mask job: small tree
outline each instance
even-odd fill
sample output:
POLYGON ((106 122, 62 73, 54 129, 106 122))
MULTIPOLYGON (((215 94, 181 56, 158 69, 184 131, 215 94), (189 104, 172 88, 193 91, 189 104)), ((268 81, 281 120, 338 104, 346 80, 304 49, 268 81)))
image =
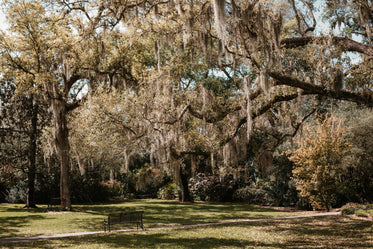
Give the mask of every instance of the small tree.
POLYGON ((338 184, 338 176, 341 169, 341 160, 348 150, 349 144, 344 141, 345 130, 341 126, 341 122, 334 117, 330 117, 318 122, 316 126, 309 125, 305 127, 305 134, 300 143, 298 149, 291 151, 290 160, 296 164, 292 172, 297 183, 297 188, 300 192, 301 196, 309 199, 314 209, 326 208, 329 212, 338 184))

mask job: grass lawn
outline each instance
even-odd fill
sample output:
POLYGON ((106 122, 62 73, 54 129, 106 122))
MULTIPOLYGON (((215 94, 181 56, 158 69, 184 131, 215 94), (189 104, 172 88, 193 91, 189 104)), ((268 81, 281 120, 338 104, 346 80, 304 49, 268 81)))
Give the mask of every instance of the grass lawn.
POLYGON ((308 248, 373 248, 373 232, 372 227, 373 223, 370 221, 353 218, 346 216, 329 216, 325 217, 305 218, 298 219, 269 221, 241 224, 212 226, 195 228, 152 230, 147 230, 138 232, 116 233, 111 233, 69 238, 26 242, 15 244, 11 244, 12 248, 212 248, 308 248))
POLYGON ((0 204, 0 238, 19 236, 42 235, 63 233, 82 232, 103 230, 103 221, 109 212, 122 211, 129 209, 144 210, 144 227, 150 227, 180 225, 246 219, 289 216, 302 214, 296 213, 282 212, 241 203, 180 203, 176 201, 148 200, 135 200, 122 202, 92 205, 74 205, 75 212, 58 212, 56 207, 54 211, 42 205, 37 209, 22 209, 23 205, 7 204, 0 204))

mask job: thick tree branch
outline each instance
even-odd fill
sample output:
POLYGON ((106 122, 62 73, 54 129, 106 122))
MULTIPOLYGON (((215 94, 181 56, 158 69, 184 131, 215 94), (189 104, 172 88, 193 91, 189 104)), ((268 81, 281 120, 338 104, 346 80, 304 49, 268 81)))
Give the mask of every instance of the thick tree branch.
POLYGON ((82 105, 86 99, 86 95, 87 96, 86 94, 82 99, 77 100, 71 103, 66 104, 66 108, 67 112, 69 112, 73 110, 74 110, 82 105))
MULTIPOLYGON (((338 45, 342 47, 347 51, 353 52, 357 52, 368 55, 373 56, 373 46, 371 45, 360 43, 348 38, 344 37, 333 37, 333 42, 337 45, 338 45)), ((295 37, 291 38, 281 39, 281 46, 284 48, 289 48, 287 49, 295 48, 307 45, 318 39, 322 39, 322 37, 295 37)))
POLYGON ((275 81, 275 85, 285 85, 302 89, 304 90, 304 94, 314 94, 328 97, 339 100, 344 100, 354 102, 361 104, 364 104, 368 106, 373 106, 373 96, 369 94, 365 94, 349 92, 341 90, 337 91, 325 88, 326 87, 314 85, 288 76, 283 75, 277 72, 268 72, 268 75, 272 77, 275 81))
POLYGON ((201 113, 196 110, 190 105, 189 104, 188 109, 190 114, 194 117, 202 120, 203 119, 208 123, 215 123, 222 120, 228 115, 231 113, 238 111, 243 107, 240 106, 236 106, 228 109, 224 111, 218 113, 214 115, 209 116, 201 114, 201 113))
POLYGON ((180 119, 181 121, 181 119, 189 108, 190 106, 191 105, 186 105, 188 106, 185 106, 183 110, 180 114, 179 117, 178 117, 171 121, 167 121, 163 123, 166 124, 172 125, 179 121, 180 119))
MULTIPOLYGON (((368 106, 373 106, 373 96, 367 94, 363 94, 344 91, 336 91, 328 89, 322 86, 315 85, 287 76, 285 76, 277 72, 268 72, 268 75, 272 77, 275 81, 275 85, 286 85, 304 90, 303 95, 319 95, 328 97, 339 100, 344 100, 364 104, 368 106)), ((266 102, 261 106, 255 109, 252 113, 252 120, 262 115, 272 108, 276 102, 290 101, 299 97, 298 92, 285 95, 276 95, 271 100, 266 102)), ((238 111, 243 107, 239 106, 233 107, 227 110, 212 116, 204 116, 190 105, 188 107, 189 113, 193 116, 200 119, 205 119, 209 123, 214 123, 222 120, 232 112, 238 111)), ((220 143, 223 145, 227 143, 237 135, 240 129, 247 121, 247 117, 243 117, 237 124, 234 132, 220 143)), ((250 99, 253 100, 261 94, 261 90, 257 90, 250 95, 250 99)), ((295 129, 295 130, 299 130, 299 124, 295 129)), ((309 115, 306 116, 308 119, 309 115)))
MULTIPOLYGON (((267 102, 264 105, 253 111, 252 116, 252 120, 262 115, 267 112, 270 108, 272 108, 274 104, 280 102, 285 101, 289 101, 297 98, 298 97, 298 93, 293 93, 295 94, 283 95, 277 95, 267 102)), ((225 139, 221 141, 220 145, 222 146, 226 144, 234 138, 238 133, 240 129, 247 121, 247 117, 244 117, 237 123, 235 131, 225 139)))
POLYGON ((269 134, 277 140, 276 145, 275 143, 274 148, 276 148, 283 142, 285 138, 290 137, 295 137, 299 129, 304 122, 311 116, 315 113, 317 109, 315 108, 313 108, 307 115, 302 118, 302 120, 295 124, 292 124, 292 126, 294 129, 292 133, 281 134, 281 136, 277 136, 272 134, 269 134))
POLYGON ((253 111, 252 118, 253 120, 258 117, 262 115, 272 108, 275 103, 286 101, 290 101, 298 97, 299 96, 298 93, 292 93, 294 94, 282 95, 278 95, 274 96, 271 100, 267 102, 263 105, 261 106, 257 109, 253 111))
POLYGON ((106 110, 102 109, 102 111, 105 115, 111 119, 111 121, 119 125, 125 130, 130 132, 136 136, 137 136, 137 133, 130 127, 126 125, 125 124, 124 120, 120 119, 117 114, 114 114, 106 110))
MULTIPOLYGON (((242 109, 242 106, 240 105, 235 106, 228 109, 224 111, 218 113, 214 115, 208 116, 205 115, 205 116, 196 110, 190 105, 189 104, 188 109, 189 113, 194 117, 202 120, 203 119, 208 123, 215 123, 221 121, 228 115, 242 109)), ((261 89, 254 90, 256 91, 251 92, 249 97, 251 101, 255 99, 263 92, 261 89)))
POLYGON ((169 147, 172 157, 173 157, 177 159, 183 158, 184 156, 189 155, 199 155, 203 156, 208 157, 211 155, 211 152, 207 151, 203 151, 199 149, 187 151, 178 151, 172 146, 169 147))

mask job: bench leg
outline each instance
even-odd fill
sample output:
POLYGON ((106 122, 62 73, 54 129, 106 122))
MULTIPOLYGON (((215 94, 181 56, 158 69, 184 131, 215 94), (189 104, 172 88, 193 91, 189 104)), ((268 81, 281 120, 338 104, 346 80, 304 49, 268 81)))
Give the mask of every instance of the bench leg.
POLYGON ((108 230, 109 233, 111 229, 110 228, 110 222, 108 220, 104 220, 104 232, 106 232, 108 230))

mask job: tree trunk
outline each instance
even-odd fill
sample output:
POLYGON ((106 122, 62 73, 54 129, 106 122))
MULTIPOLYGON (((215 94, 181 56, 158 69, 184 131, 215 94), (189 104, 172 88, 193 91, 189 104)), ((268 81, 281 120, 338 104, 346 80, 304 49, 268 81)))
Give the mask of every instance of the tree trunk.
POLYGON ((28 175, 28 185, 26 193, 26 203, 25 208, 36 208, 35 199, 35 165, 31 166, 31 162, 30 161, 30 166, 28 170, 29 170, 28 175))
POLYGON ((67 122, 67 111, 66 104, 64 100, 55 98, 56 99, 52 99, 51 103, 53 111, 54 125, 54 140, 57 152, 60 159, 60 190, 61 210, 71 210, 71 204, 69 184, 69 175, 70 167, 69 160, 70 162, 69 149, 69 142, 67 122))
POLYGON ((192 202, 193 200, 189 190, 188 183, 188 172, 185 171, 187 170, 182 167, 180 167, 180 176, 181 194, 181 201, 184 202, 192 202))
POLYGON ((36 163, 36 149, 37 145, 36 141, 37 137, 37 123, 38 105, 34 103, 33 98, 31 98, 31 102, 30 100, 32 111, 31 122, 31 126, 29 148, 29 156, 28 177, 28 185, 26 193, 27 193, 26 198, 26 204, 25 208, 36 208, 35 201, 35 185, 36 163))

